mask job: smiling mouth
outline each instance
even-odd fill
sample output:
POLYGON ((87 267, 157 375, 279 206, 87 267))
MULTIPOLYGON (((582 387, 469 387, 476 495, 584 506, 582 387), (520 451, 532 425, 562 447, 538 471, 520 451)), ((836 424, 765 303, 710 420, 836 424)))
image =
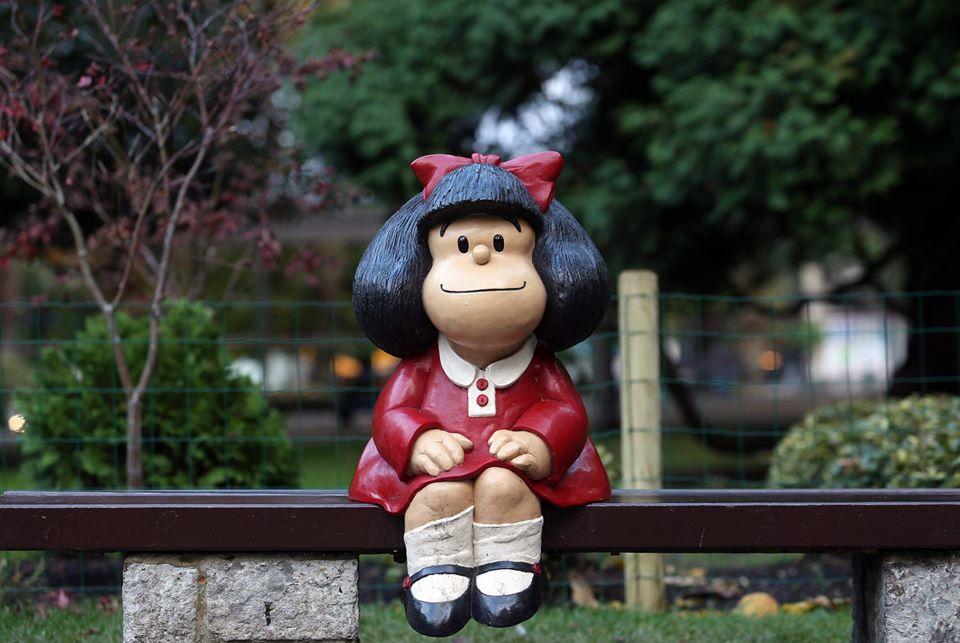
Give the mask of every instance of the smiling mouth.
POLYGON ((528 282, 524 281, 522 285, 517 287, 495 288, 474 289, 468 290, 454 290, 446 289, 441 282, 440 287, 443 292, 454 294, 462 294, 486 292, 511 291, 516 291, 524 289, 528 282))

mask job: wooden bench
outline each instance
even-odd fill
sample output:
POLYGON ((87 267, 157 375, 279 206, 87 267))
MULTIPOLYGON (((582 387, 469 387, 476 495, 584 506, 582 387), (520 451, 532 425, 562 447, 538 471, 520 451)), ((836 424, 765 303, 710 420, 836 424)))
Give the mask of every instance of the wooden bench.
MULTIPOLYGON (((195 640, 322 640, 329 637, 356 638, 355 618, 333 619, 326 630, 299 631, 294 612, 313 609, 309 618, 323 621, 324 611, 356 614, 356 554, 389 552, 402 557, 402 521, 377 507, 349 501, 342 491, 182 491, 168 492, 8 492, 0 495, 0 550, 60 550, 128 553, 124 575, 125 640, 162 640, 150 635, 148 625, 160 618, 170 618, 169 608, 125 604, 147 602, 160 586, 188 608, 182 623, 163 623, 166 630, 195 633, 195 640), (297 575, 324 574, 333 579, 325 595, 294 596, 297 575), (247 624, 236 605, 256 611, 247 624), (272 602, 288 606, 269 619, 272 602), (243 631, 217 620, 242 620, 243 631)), ((853 636, 856 641, 960 640, 960 490, 705 490, 619 491, 610 501, 573 509, 545 508, 544 550, 552 552, 838 552, 854 555, 854 603, 853 636)))

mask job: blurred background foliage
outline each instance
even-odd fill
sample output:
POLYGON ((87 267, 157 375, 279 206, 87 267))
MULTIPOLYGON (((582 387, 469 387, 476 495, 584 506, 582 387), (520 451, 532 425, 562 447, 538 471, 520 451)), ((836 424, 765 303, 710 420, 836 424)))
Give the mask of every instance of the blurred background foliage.
MULTIPOLYGON (((334 46, 378 52, 359 77, 334 79, 320 91, 308 90, 296 120, 305 145, 391 207, 418 189, 407 164, 421 154, 440 152, 467 154, 476 148, 511 155, 551 147, 565 152, 567 163, 557 194, 587 226, 614 269, 642 266, 658 272, 663 289, 750 294, 808 260, 823 261, 836 272, 852 263, 859 268, 830 284, 836 293, 864 287, 922 291, 960 287, 960 264, 953 256, 960 225, 955 209, 960 140, 960 7, 954 0, 744 0, 718 3, 711 0, 568 0, 502 0, 464 3, 457 0, 343 0, 324 3, 300 44, 305 53, 334 46)), ((957 339, 945 338, 926 368, 929 375, 952 370, 957 339)), ((929 308, 923 318, 936 326, 953 318, 953 309, 929 308)), ((907 301, 904 312, 913 320, 919 312, 907 301)), ((910 360, 903 371, 918 374, 919 365, 910 360)))
MULTIPOLYGON (((930 287, 915 257, 930 257, 937 247, 917 251, 910 237, 932 241, 928 226, 947 224, 958 166, 960 81, 960 6, 951 1, 869 0, 865 2, 760 0, 720 3, 704 0, 539 2, 524 0, 462 3, 455 0, 358 0, 324 4, 301 45, 312 53, 333 46, 377 50, 378 56, 359 77, 333 79, 341 91, 308 92, 297 118, 308 146, 386 201, 396 203, 418 189, 407 165, 417 155, 439 151, 467 154, 478 146, 477 128, 490 108, 507 117, 544 98, 544 83, 562 71, 587 95, 576 117, 534 133, 533 147, 560 147, 568 160, 558 193, 585 222, 614 265, 650 267, 662 275, 668 287, 712 292, 751 285, 740 277, 765 278, 804 259, 844 253, 874 262, 889 245, 897 245, 904 288, 930 287), (694 256, 707 250, 718 268, 707 270, 694 256)), ((525 152, 507 137, 482 147, 506 154, 525 152)))
MULTIPOLYGON (((231 367, 231 358, 223 343, 222 329, 212 310, 196 303, 173 302, 161 320, 161 344, 155 378, 144 400, 144 476, 148 489, 297 487, 298 465, 281 413, 270 405, 260 387, 231 367)), ((13 399, 13 406, 30 419, 22 444, 26 472, 35 488, 115 489, 125 487, 125 400, 117 378, 105 321, 95 315, 69 340, 42 349, 32 386, 24 387, 13 399)), ((130 364, 138 368, 145 359, 149 318, 120 313, 118 324, 130 364)))

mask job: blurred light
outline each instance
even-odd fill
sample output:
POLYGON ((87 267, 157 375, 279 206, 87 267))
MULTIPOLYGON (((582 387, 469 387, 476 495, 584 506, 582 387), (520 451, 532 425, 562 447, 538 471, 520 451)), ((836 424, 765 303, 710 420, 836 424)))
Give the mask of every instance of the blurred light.
POLYGON ((11 432, 20 433, 24 431, 26 424, 25 418, 21 415, 17 414, 12 416, 8 420, 8 427, 11 432))
POLYGON ((350 380, 359 378, 363 371, 363 366, 360 360, 352 356, 343 354, 337 354, 334 358, 334 372, 337 378, 350 380))
POLYGON ((371 363, 373 371, 379 376, 385 376, 392 372, 396 365, 401 360, 393 356, 378 348, 374 350, 371 356, 371 363))
POLYGON ((767 372, 779 370, 783 365, 783 356, 779 352, 772 350, 766 350, 760 354, 759 361, 760 368, 767 372))

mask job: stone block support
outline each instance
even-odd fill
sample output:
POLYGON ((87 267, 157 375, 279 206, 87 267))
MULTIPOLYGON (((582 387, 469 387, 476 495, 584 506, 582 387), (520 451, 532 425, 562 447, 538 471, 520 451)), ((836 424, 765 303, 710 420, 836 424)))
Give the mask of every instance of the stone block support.
POLYGON ((359 630, 357 567, 356 558, 285 554, 189 555, 127 555, 124 565, 122 597, 125 643, 196 643, 284 641, 290 643, 357 640, 359 630))
POLYGON ((937 642, 960 641, 960 552, 913 552, 863 555, 854 558, 854 584, 853 639, 856 643, 893 643, 922 641, 937 642))

